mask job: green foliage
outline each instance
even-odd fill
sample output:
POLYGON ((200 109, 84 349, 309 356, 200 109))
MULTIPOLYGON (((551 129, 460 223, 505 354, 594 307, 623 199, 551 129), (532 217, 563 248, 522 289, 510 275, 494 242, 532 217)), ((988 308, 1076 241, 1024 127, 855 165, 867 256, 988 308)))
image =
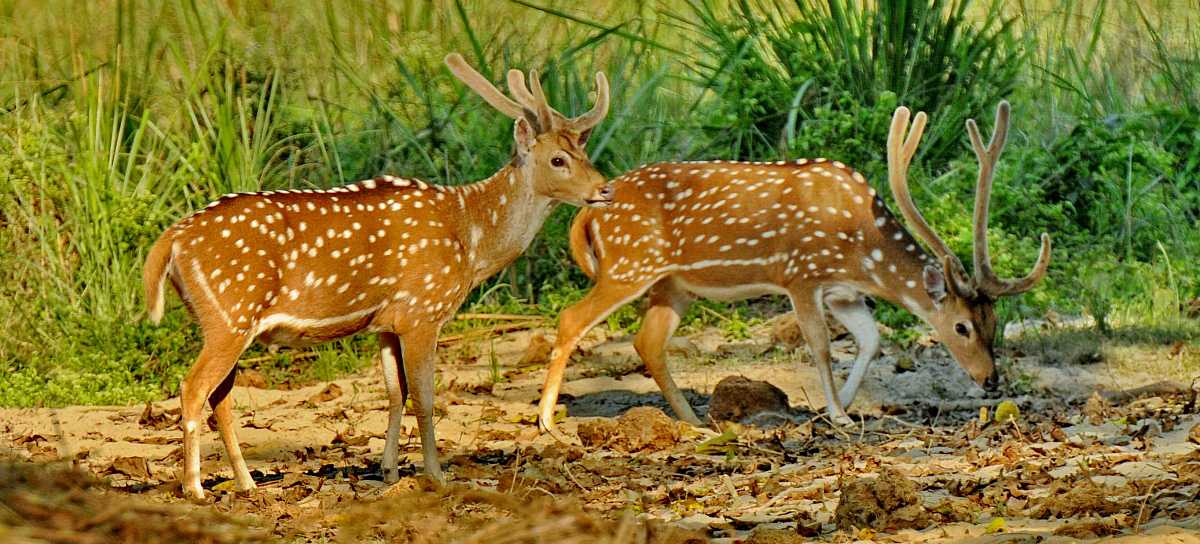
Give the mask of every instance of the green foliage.
MULTIPOLYGON (((605 5, 601 19, 566 5, 487 2, 228 4, 120 0, 113 5, 61 1, 10 0, 0 11, 0 73, 8 84, 0 88, 0 367, 0 405, 126 404, 173 394, 200 346, 198 331, 182 307, 173 301, 161 326, 145 323, 140 272, 145 252, 165 227, 225 192, 266 189, 326 187, 388 172, 454 185, 485 178, 510 159, 512 125, 453 79, 440 64, 446 51, 460 50, 494 82, 510 67, 539 67, 549 100, 567 115, 587 109, 593 72, 604 70, 612 82, 612 109, 588 146, 600 170, 612 176, 647 162, 673 159, 827 157, 854 165, 886 196, 883 143, 892 111, 899 103, 930 112, 932 122, 911 175, 914 196, 930 221, 959 255, 969 255, 975 163, 960 127, 967 116, 988 119, 997 99, 1014 101, 1013 133, 996 178, 990 235, 998 272, 1022 275, 1034 260, 1041 231, 1055 239, 1054 265, 1045 285, 1000 307, 1001 320, 1037 315, 1047 307, 1092 313, 1114 328, 1133 322, 1180 328, 1184 303, 1200 295, 1200 106, 1200 41, 1185 12, 1161 19, 1137 4, 1068 2, 1050 16, 992 0, 916 2, 670 0, 655 8, 631 2, 605 5), (1105 22, 1117 16, 1134 37, 1116 34, 1105 22)), ((571 264, 566 241, 573 209, 556 210, 525 256, 470 295, 469 304, 482 311, 553 316, 586 294, 588 280, 571 264)), ((272 382, 325 380, 363 367, 375 351, 372 338, 362 337, 321 346, 314 357, 254 350, 247 355, 272 382)), ((759 317, 755 306, 697 301, 683 326, 720 326, 730 338, 742 338, 759 317)), ((916 317, 883 302, 875 312, 901 342, 914 338, 916 317)), ((640 313, 630 304, 608 319, 612 330, 635 332, 640 313)))
MULTIPOLYGON (((848 0, 738 1, 728 11, 710 0, 689 0, 690 13, 683 18, 694 30, 704 55, 694 63, 706 85, 721 97, 706 124, 721 135, 716 140, 729 147, 737 158, 776 157, 781 150, 808 150, 795 142, 807 122, 821 122, 821 109, 852 112, 890 102, 889 115, 897 100, 916 110, 935 112, 923 146, 925 156, 940 160, 957 155, 954 143, 965 119, 986 110, 1013 90, 1027 60, 1010 18, 1003 15, 1000 1, 951 0, 883 2, 860 2, 848 0)), ((887 122, 855 124, 854 129, 869 143, 886 139, 887 122)), ((861 154, 866 149, 878 149, 878 144, 855 148, 841 159, 857 164, 873 161, 873 153, 861 154)))

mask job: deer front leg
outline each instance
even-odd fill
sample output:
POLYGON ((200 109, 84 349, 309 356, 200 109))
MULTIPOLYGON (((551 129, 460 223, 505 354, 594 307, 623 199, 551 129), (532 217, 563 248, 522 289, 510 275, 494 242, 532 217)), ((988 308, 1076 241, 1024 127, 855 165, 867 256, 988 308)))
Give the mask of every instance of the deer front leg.
POLYGON ((853 401, 870 364, 879 353, 880 337, 872 312, 862 297, 856 294, 852 299, 837 297, 826 297, 826 303, 831 313, 854 337, 857 348, 857 355, 851 371, 837 397, 842 408, 848 408, 853 401))
POLYGON ((383 479, 387 483, 397 482, 399 478, 397 459, 399 434, 401 430, 407 396, 407 384, 402 361, 403 357, 399 336, 390 332, 379 333, 380 357, 384 380, 389 402, 388 424, 382 462, 383 479))
POLYGON ((830 360, 830 347, 828 330, 825 325, 823 308, 819 302, 820 291, 797 289, 790 292, 790 298, 802 332, 817 368, 827 403, 826 409, 833 424, 841 426, 853 423, 842 407, 834 391, 833 378, 830 360))
POLYGON ((667 343, 678 326, 690 303, 688 295, 676 289, 669 278, 655 285, 649 292, 650 306, 644 316, 642 326, 634 341, 634 347, 646 365, 649 372, 662 391, 665 398, 678 418, 694 426, 704 426, 670 375, 666 360, 667 343))
POLYGON ((608 282, 601 278, 600 282, 579 302, 563 311, 560 315, 555 347, 552 352, 540 401, 538 423, 540 429, 561 441, 565 441, 556 428, 554 413, 559 391, 567 363, 578 343, 589 330, 619 307, 637 297, 650 287, 657 278, 644 282, 632 284, 608 282))
POLYGON ((417 419, 421 441, 425 472, 431 479, 440 484, 445 482, 438 457, 435 428, 433 419, 434 411, 435 378, 434 357, 440 324, 426 323, 402 334, 404 375, 414 400, 414 414, 417 419))
POLYGON ((246 464, 239 445, 236 432, 236 419, 232 410, 232 401, 230 393, 235 380, 237 370, 236 365, 211 395, 209 401, 213 409, 217 422, 220 435, 225 447, 228 460, 233 471, 236 485, 239 491, 248 491, 256 488, 256 484, 251 475, 246 464))

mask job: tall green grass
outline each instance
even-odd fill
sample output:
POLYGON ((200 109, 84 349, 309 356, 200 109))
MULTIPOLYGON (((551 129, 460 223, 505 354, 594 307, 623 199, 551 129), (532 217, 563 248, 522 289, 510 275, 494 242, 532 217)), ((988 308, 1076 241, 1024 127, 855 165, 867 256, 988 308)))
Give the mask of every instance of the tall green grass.
MULTIPOLYGON (((591 141, 592 158, 610 176, 655 160, 829 155, 852 163, 880 180, 883 135, 893 107, 900 102, 930 111, 935 123, 913 174, 916 196, 956 251, 969 252, 969 207, 974 165, 960 128, 965 116, 985 116, 1000 96, 1014 100, 1016 130, 997 178, 992 251, 1002 272, 1018 272, 1031 261, 1037 231, 1056 235, 1055 265, 1048 285, 1004 307, 1006 317, 1035 314, 1046 308, 1103 313, 1115 321, 1184 320, 1178 306, 1197 295, 1198 209, 1200 205, 1195 29, 1151 5, 1140 10, 1100 0, 1018 10, 992 1, 886 2, 743 0, 730 5, 706 0, 671 0, 655 4, 521 0, 376 3, 242 1, 229 3, 132 0, 101 2, 0 0, 0 325, 0 406, 135 402, 172 393, 200 343, 183 309, 173 305, 161 327, 143 321, 139 268, 147 248, 164 227, 223 193, 263 189, 326 187, 390 171, 452 185, 485 177, 509 159, 511 125, 452 79, 440 64, 445 52, 459 50, 496 82, 508 67, 539 68, 552 104, 569 114, 588 108, 592 72, 604 69, 612 82, 612 112, 591 141), (1134 31, 1144 37, 1137 57, 1125 46, 1134 31)), ((551 314, 581 295, 587 281, 571 264, 564 245, 572 209, 556 211, 527 254, 472 298, 493 308, 536 303, 551 314)), ((285 354, 265 365, 277 379, 324 379, 361 367, 372 350, 369 339, 325 347, 314 363, 292 364, 285 354)))

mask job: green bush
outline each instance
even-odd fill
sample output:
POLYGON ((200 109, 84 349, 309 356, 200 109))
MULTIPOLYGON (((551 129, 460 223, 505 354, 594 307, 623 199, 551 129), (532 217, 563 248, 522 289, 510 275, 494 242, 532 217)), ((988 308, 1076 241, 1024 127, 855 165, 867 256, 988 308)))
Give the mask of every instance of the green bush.
MULTIPOLYGON (((831 110, 848 112, 853 118, 860 107, 902 103, 913 109, 935 112, 923 143, 923 156, 943 161, 960 153, 956 145, 965 119, 990 110, 998 100, 1012 93, 1027 59, 1010 19, 1003 16, 1000 1, 938 0, 931 2, 860 2, 849 0, 800 0, 757 3, 741 0, 728 10, 709 0, 688 0, 690 12, 686 18, 706 55, 694 64, 707 86, 718 97, 706 123, 717 140, 740 158, 777 157, 779 150, 807 150, 794 144, 806 123, 827 121, 831 110), (967 17, 968 11, 981 4, 981 15, 967 17)), ((866 145, 859 149, 877 149, 886 138, 887 124, 870 123, 856 127, 866 145)), ((871 153, 843 157, 854 164, 870 162, 871 153)))

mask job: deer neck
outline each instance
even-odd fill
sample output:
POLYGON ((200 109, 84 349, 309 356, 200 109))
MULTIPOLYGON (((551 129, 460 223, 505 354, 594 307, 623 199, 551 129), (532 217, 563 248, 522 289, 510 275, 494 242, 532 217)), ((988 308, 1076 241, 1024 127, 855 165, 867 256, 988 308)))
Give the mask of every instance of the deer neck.
POLYGON ((905 235, 898 243, 881 243, 863 258, 865 264, 869 259, 874 266, 863 266, 867 276, 864 289, 873 296, 883 299, 903 307, 927 322, 936 309, 935 303, 925 288, 923 276, 924 267, 937 264, 937 259, 930 255, 909 236, 905 235))
POLYGON ((538 194, 530 175, 517 165, 509 164, 488 179, 458 188, 463 219, 460 224, 460 239, 465 242, 474 276, 473 285, 477 285, 514 261, 531 243, 556 203, 553 199, 538 194))

